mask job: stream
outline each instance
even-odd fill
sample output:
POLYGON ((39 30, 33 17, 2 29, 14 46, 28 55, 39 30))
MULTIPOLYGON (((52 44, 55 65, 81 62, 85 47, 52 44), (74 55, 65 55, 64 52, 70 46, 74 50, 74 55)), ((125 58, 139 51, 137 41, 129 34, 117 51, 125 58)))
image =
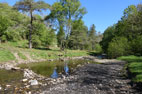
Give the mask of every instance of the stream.
MULTIPOLYGON (((54 61, 49 63, 45 62, 38 63, 25 65, 20 65, 23 71, 25 69, 23 68, 28 68, 32 70, 37 74, 41 75, 41 78, 40 76, 36 76, 32 78, 29 78, 21 77, 21 71, 14 71, 18 73, 16 73, 15 79, 8 79, 9 82, 5 81, 2 80, 2 77, 0 77, 0 94, 142 94, 141 91, 139 91, 133 88, 130 84, 130 80, 125 78, 123 68, 126 63, 121 61, 105 60, 101 59, 100 58, 101 62, 97 63, 96 62, 95 57, 86 57, 84 58, 75 60, 61 61, 54 61), (47 68, 51 70, 48 74, 47 72, 47 68), (103 61, 106 61, 102 63, 100 63, 103 61)), ((8 71, 0 71, 0 75, 3 72, 8 73, 8 71)), ((8 77, 12 77, 14 76, 10 76, 8 77)))

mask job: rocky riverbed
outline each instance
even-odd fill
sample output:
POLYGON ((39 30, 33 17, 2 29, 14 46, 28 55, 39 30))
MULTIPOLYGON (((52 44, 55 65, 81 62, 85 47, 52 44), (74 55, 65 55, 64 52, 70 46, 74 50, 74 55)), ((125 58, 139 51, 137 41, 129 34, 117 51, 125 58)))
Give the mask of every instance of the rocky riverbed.
POLYGON ((97 58, 89 57, 91 58, 86 58, 84 59, 89 59, 95 61, 100 62, 100 64, 87 64, 83 66, 81 66, 76 69, 68 76, 66 76, 61 74, 60 73, 59 78, 56 79, 48 78, 38 75, 34 73, 30 70, 22 70, 24 75, 23 77, 24 78, 20 80, 18 85, 11 84, 3 85, 0 84, 0 94, 142 94, 141 91, 138 91, 133 88, 129 83, 130 83, 130 80, 125 78, 123 75, 124 71, 122 71, 125 64, 126 63, 122 61, 112 60, 106 60, 108 59, 101 60, 95 59, 97 58))
POLYGON ((54 85, 50 87, 45 89, 42 93, 43 94, 142 94, 142 92, 138 91, 137 91, 131 87, 130 82, 131 81, 127 79, 122 76, 123 72, 122 70, 124 65, 124 62, 116 62, 114 63, 93 64, 89 64, 79 68, 65 81, 54 85))

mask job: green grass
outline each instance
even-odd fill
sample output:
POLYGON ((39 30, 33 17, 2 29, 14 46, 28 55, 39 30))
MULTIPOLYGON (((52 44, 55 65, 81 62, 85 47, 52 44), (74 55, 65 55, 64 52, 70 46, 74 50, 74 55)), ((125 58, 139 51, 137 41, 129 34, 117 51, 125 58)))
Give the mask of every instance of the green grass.
POLYGON ((140 57, 135 56, 131 55, 132 56, 123 56, 116 58, 119 60, 123 60, 129 62, 142 62, 142 56, 140 57))
POLYGON ((128 71, 129 71, 132 77, 131 77, 133 82, 140 83, 142 83, 142 57, 134 56, 123 56, 116 59, 121 60, 123 60, 128 62, 128 66, 126 67, 128 67, 128 71))
POLYGON ((128 65, 128 66, 130 70, 131 73, 136 74, 142 74, 142 62, 133 62, 128 65))
MULTIPOLYGON (((17 54, 18 52, 19 57, 25 60, 29 59, 25 57, 27 57, 26 55, 30 56, 31 58, 35 60, 46 59, 56 59, 60 57, 57 55, 61 54, 64 55, 64 53, 60 51, 58 47, 51 47, 51 50, 41 49, 30 49, 26 48, 28 47, 28 41, 24 40, 23 41, 13 42, 9 42, 0 44, 0 62, 2 62, 14 60, 17 59, 11 54, 16 52, 17 54), (6 50, 3 50, 4 49, 6 50)), ((87 51, 75 50, 67 50, 67 52, 65 56, 65 57, 69 57, 84 56, 88 56, 88 52, 87 51)))
POLYGON ((135 78, 133 78, 133 81, 138 83, 142 83, 142 74, 138 74, 138 76, 137 74, 135 78))
POLYGON ((0 62, 4 62, 8 61, 15 60, 15 58, 13 54, 9 51, 5 49, 0 49, 0 62))
POLYGON ((18 55, 20 58, 26 60, 28 58, 26 56, 19 52, 18 55))

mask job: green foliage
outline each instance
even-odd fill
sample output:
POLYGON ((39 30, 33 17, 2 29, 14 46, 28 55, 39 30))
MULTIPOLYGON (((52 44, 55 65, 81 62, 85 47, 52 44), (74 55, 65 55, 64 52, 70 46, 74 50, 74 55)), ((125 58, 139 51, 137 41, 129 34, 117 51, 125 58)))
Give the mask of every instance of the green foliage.
POLYGON ((72 49, 78 49, 82 50, 86 48, 85 47, 87 42, 87 31, 83 21, 81 20, 77 20, 79 21, 74 21, 74 24, 73 22, 71 33, 69 37, 68 43, 68 47, 72 49))
POLYGON ((134 54, 138 56, 142 56, 142 36, 137 36, 136 38, 131 41, 131 50, 133 53, 134 54))
POLYGON ((44 45, 48 46, 53 45, 51 44, 56 43, 56 37, 54 29, 49 29, 46 34, 46 43, 45 41, 46 44, 44 45))
POLYGON ((54 30, 49 28, 47 28, 45 24, 38 21, 35 21, 33 24, 33 28, 34 32, 32 34, 32 43, 34 48, 37 48, 42 46, 46 47, 52 44, 54 41, 56 37, 55 36, 54 30))
POLYGON ((129 47, 128 40, 124 37, 117 37, 113 39, 112 42, 109 43, 108 52, 108 54, 110 58, 115 58, 121 56, 129 54, 128 53, 129 47))
POLYGON ((18 2, 16 2, 15 6, 14 4, 14 9, 17 9, 19 11, 28 12, 30 15, 30 22, 29 35, 28 33, 29 39, 29 48, 32 48, 32 39, 33 25, 33 19, 34 21, 33 12, 36 11, 41 12, 43 10, 47 10, 45 9, 50 8, 50 5, 46 3, 43 1, 37 1, 37 2, 34 0, 21 0, 18 2))
POLYGON ((5 3, 0 3, 0 15, 1 13, 0 18, 1 19, 0 23, 0 28, 3 23, 3 30, 0 30, 1 32, 0 37, 2 37, 2 42, 9 41, 17 41, 21 39, 26 37, 26 34, 27 28, 25 28, 25 25, 27 25, 26 22, 28 21, 28 17, 27 17, 24 15, 23 15, 15 10, 13 10, 13 8, 7 4, 5 3), (1 17, 3 18, 2 20, 1 17))
POLYGON ((114 36, 115 29, 115 25, 112 26, 107 28, 104 33, 103 36, 103 38, 100 44, 101 44, 104 52, 107 53, 107 51, 109 44, 112 40, 114 36))
POLYGON ((0 16, 0 39, 2 40, 6 40, 3 38, 1 38, 3 35, 5 30, 8 28, 9 24, 9 20, 5 17, 1 15, 0 16))
POLYGON ((65 47, 64 48, 65 44, 65 34, 63 28, 63 26, 60 26, 60 29, 58 33, 57 34, 58 46, 61 48, 59 49, 64 49, 65 47))
MULTIPOLYGON (((81 4, 79 0, 60 0, 59 2, 55 2, 52 6, 52 8, 51 12, 45 19, 48 21, 52 22, 54 21, 53 25, 54 24, 56 24, 59 29, 61 30, 58 31, 63 31, 60 29, 62 29, 67 28, 64 31, 64 32, 66 35, 67 36, 62 36, 66 38, 66 41, 64 41, 63 46, 64 44, 68 44, 67 41, 68 43, 68 38, 69 38, 72 31, 72 28, 75 21, 81 20, 84 14, 86 14, 86 11, 84 7, 81 7, 81 4)), ((63 32, 59 32, 58 37, 58 40, 62 39, 60 38, 59 37, 62 35, 64 35, 63 32)), ((62 44, 60 43, 62 42, 58 41, 58 45, 62 44)), ((69 48, 71 48, 70 46, 69 48)))
MULTIPOLYGON (((101 43, 102 47, 104 51, 104 52, 109 53, 110 57, 112 57, 112 53, 118 53, 120 54, 117 56, 124 55, 130 54, 129 55, 133 54, 138 56, 142 55, 142 49, 141 51, 142 43, 142 18, 141 14, 142 14, 141 8, 142 10, 142 6, 140 3, 138 6, 132 5, 125 9, 124 11, 124 15, 123 15, 121 20, 116 24, 112 27, 111 27, 106 30, 105 31, 103 35, 104 35, 103 39, 101 43), (112 43, 113 40, 111 40, 118 37, 123 37, 127 39, 128 40, 126 44, 130 46, 129 49, 120 48, 118 47, 122 47, 123 46, 119 46, 118 43, 112 43), (126 50, 127 54, 122 53, 123 52, 122 50, 126 50), (109 50, 109 51, 107 50, 108 48, 109 50), (110 50, 113 49, 115 50, 110 50), (119 49, 116 49, 117 48, 119 49), (120 51, 121 49, 121 52, 120 51)), ((122 43, 119 44, 122 45, 122 43)), ((115 57, 114 55, 113 57, 115 57)))
POLYGON ((89 32, 88 33, 88 38, 89 36, 88 41, 90 42, 89 46, 90 44, 90 50, 95 50, 96 38, 96 33, 95 26, 94 23, 91 27, 89 32))
POLYGON ((102 48, 100 44, 96 44, 95 47, 95 51, 99 53, 102 53, 102 48))

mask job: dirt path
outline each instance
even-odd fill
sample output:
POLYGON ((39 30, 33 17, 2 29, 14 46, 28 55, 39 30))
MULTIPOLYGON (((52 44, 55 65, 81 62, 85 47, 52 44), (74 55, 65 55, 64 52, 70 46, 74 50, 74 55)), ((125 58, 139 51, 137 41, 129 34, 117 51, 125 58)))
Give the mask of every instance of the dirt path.
POLYGON ((96 64, 90 64, 86 65, 83 67, 77 69, 66 81, 56 84, 48 88, 45 88, 45 91, 42 92, 42 94, 142 94, 142 93, 139 92, 134 90, 129 84, 130 80, 126 79, 122 76, 122 71, 124 64, 124 62, 120 63, 121 62, 114 62, 116 63, 112 63, 96 64))

